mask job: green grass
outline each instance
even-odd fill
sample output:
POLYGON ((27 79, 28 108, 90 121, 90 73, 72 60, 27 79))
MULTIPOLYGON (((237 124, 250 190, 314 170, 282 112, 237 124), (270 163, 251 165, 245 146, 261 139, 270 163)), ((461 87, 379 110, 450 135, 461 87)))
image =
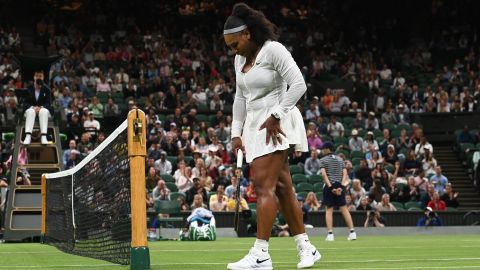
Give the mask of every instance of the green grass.
MULTIPOLYGON (((312 269, 397 269, 401 270, 416 269, 480 269, 480 235, 473 235, 389 236, 360 236, 358 241, 349 242, 342 235, 336 235, 336 242, 324 242, 323 238, 315 237, 311 239, 321 252, 322 260, 312 269)), ((225 238, 212 242, 190 242, 166 241, 149 243, 152 269, 226 269, 226 264, 239 259, 244 256, 253 243, 254 239, 250 238, 237 239, 233 238, 225 238)), ((118 266, 102 261, 71 255, 65 254, 50 246, 38 244, 12 244, 6 243, 0 245, 0 269, 103 269, 130 269, 129 266, 118 266)), ((270 251, 274 265, 274 269, 295 269, 297 261, 295 246, 292 238, 272 238, 270 242, 270 251)))

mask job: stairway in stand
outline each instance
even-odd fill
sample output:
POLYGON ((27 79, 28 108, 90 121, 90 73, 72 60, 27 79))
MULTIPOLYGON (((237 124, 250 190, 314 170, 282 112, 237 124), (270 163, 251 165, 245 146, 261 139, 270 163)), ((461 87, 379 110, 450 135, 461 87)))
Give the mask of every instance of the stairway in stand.
POLYGON ((458 199, 460 204, 459 209, 462 210, 480 210, 480 193, 477 192, 466 170, 458 159, 451 145, 439 145, 435 144, 433 154, 438 163, 442 168, 443 174, 447 177, 449 182, 452 183, 453 189, 459 193, 458 199))

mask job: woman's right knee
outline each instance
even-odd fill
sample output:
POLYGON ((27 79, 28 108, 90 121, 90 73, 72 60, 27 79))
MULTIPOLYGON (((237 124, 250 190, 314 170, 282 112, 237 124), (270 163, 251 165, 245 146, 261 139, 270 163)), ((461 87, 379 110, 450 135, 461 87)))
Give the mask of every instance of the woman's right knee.
POLYGON ((26 116, 34 116, 35 114, 35 110, 31 108, 30 108, 26 110, 25 113, 26 116))

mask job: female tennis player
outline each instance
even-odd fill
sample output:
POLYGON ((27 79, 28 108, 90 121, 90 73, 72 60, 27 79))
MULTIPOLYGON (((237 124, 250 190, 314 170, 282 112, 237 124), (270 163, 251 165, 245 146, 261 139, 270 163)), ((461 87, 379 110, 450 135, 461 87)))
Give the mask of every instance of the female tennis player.
POLYGON ((246 154, 246 161, 251 164, 254 171, 254 184, 257 197, 257 238, 253 247, 245 257, 237 262, 228 264, 227 268, 232 270, 243 269, 272 269, 272 262, 268 251, 271 229, 278 211, 282 211, 294 236, 300 260, 296 268, 305 268, 313 266, 322 256, 311 243, 305 231, 301 212, 294 193, 288 165, 288 151, 290 147, 306 152, 308 148, 306 134, 301 114, 295 105, 307 89, 300 70, 289 52, 283 45, 276 41, 278 37, 276 26, 267 19, 262 12, 255 10, 242 2, 233 7, 232 15, 228 17, 224 25, 224 40, 227 46, 235 52, 236 92, 233 108, 232 139, 234 151, 241 148, 246 154))

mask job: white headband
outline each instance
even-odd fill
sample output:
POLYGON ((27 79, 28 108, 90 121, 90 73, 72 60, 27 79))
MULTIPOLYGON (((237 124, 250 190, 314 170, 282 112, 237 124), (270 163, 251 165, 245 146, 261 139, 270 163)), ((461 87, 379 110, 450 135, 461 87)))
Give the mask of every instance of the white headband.
POLYGON ((225 29, 223 33, 224 35, 236 33, 242 31, 247 28, 247 25, 245 24, 231 29, 225 29))

